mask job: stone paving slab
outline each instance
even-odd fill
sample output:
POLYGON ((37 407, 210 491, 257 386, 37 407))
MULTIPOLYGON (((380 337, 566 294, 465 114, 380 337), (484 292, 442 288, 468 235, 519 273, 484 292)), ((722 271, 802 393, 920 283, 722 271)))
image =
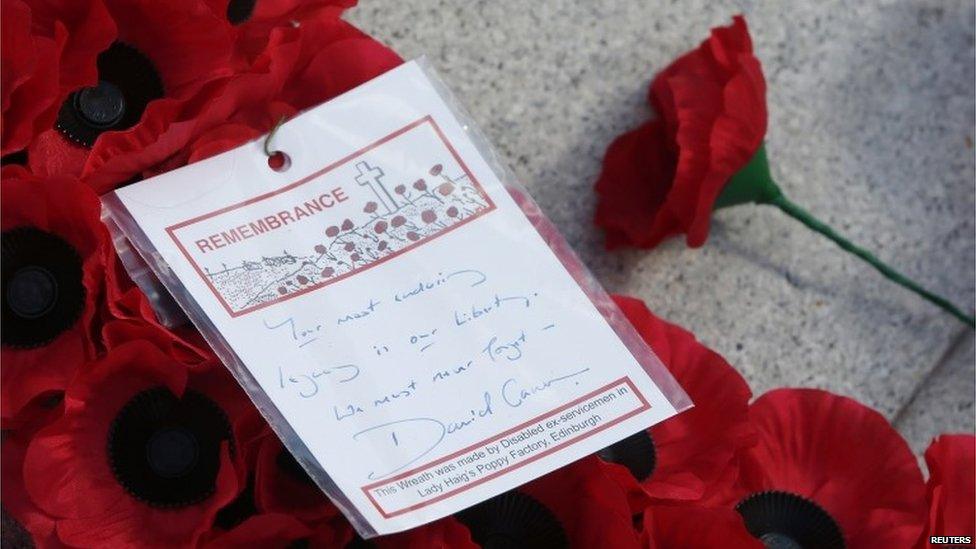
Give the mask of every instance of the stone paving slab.
POLYGON ((895 420, 895 424, 905 436, 917 454, 921 455, 935 436, 944 433, 973 433, 976 429, 976 420, 974 416, 974 395, 976 391, 976 379, 973 374, 973 366, 976 361, 976 340, 971 333, 963 336, 950 350, 942 363, 919 388, 915 396, 895 420))
MULTIPOLYGON (((892 418, 903 408, 963 328, 957 321, 883 279, 876 272, 772 208, 747 206, 718 213, 709 243, 696 251, 675 240, 652 252, 604 252, 591 221, 595 198, 591 190, 607 143, 651 114, 643 99, 649 79, 677 55, 697 45, 714 25, 726 24, 734 13, 745 12, 767 77, 770 118, 767 146, 775 177, 790 197, 881 257, 972 311, 974 300, 974 102, 973 5, 963 0, 916 2, 751 2, 599 0, 474 1, 460 0, 363 0, 349 18, 408 57, 427 54, 501 154, 609 290, 643 297, 657 313, 687 327, 741 369, 757 393, 778 386, 818 386, 857 398, 892 418)), ((973 411, 937 403, 911 412, 921 418, 971 418, 973 411)), ((959 366, 971 379, 973 363, 959 366)))

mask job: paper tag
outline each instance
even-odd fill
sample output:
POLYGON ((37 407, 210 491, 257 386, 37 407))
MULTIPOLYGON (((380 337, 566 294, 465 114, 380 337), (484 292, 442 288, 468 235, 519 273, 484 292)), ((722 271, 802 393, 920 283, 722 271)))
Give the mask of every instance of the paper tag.
POLYGON ((530 220, 514 198, 520 191, 503 181, 422 66, 413 61, 285 123, 275 135, 274 146, 290 155, 291 168, 281 173, 269 169, 260 141, 120 190, 105 198, 108 210, 225 361, 297 458, 365 536, 404 530, 456 512, 597 451, 677 412, 659 386, 683 397, 655 357, 631 335, 626 344, 592 299, 608 301, 602 291, 582 288, 563 263, 537 231, 540 220, 530 220))

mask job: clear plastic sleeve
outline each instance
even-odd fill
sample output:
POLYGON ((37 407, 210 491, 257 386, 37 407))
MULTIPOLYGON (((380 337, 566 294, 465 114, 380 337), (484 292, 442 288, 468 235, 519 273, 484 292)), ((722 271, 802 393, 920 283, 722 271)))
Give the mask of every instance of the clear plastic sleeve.
MULTIPOLYGON (((349 490, 344 491, 330 472, 335 466, 331 463, 321 463, 286 417, 286 413, 270 396, 240 353, 240 343, 232 342, 215 323, 208 299, 186 285, 186 277, 174 272, 172 255, 159 249, 160 237, 150 236, 146 227, 119 194, 111 193, 103 197, 107 220, 123 263, 134 280, 149 297, 162 322, 171 326, 189 319, 202 334, 247 393, 289 450, 317 484, 335 503, 365 539, 381 533, 361 510, 362 505, 350 499, 349 490)), ((480 159, 508 194, 603 319, 673 410, 679 412, 690 407, 692 402, 660 361, 643 341, 599 283, 580 261, 565 240, 513 175, 499 160, 495 152, 426 60, 420 57, 415 63, 463 130, 480 159)), ((228 185, 249 185, 240 181, 250 171, 261 169, 266 160, 261 151, 262 139, 231 152, 225 163, 233 169, 222 169, 220 175, 190 165, 176 176, 187 178, 209 175, 221 180, 214 182, 215 188, 228 185)), ((323 163, 315 158, 313 137, 290 134, 288 122, 275 135, 275 147, 292 153, 292 175, 274 181, 284 184, 291 178, 314 172, 323 163)), ((308 126, 338 142, 357 143, 356 127, 322 117, 318 107, 299 116, 308 126)), ((360 90, 354 90, 346 103, 359 101, 390 106, 391 112, 408 109, 401 98, 378 91, 373 97, 367 84, 360 90)), ((501 229, 494 232, 492 238, 515 245, 526 238, 522 233, 501 229)), ((422 265, 413 265, 410 252, 397 259, 403 270, 422 270, 422 265)), ((541 387, 546 380, 528 370, 524 375, 541 387)), ((444 308, 449 308, 456 295, 439 298, 444 308)), ((268 182, 254 183, 255 193, 268 188, 268 182)), ((524 269, 531 275, 530 265, 509 265, 508 269, 524 269)), ((383 385, 385 378, 377 377, 366 380, 377 386, 383 385)), ((573 310, 562 310, 557 302, 551 306, 553 311, 574 314, 573 310)), ((310 352, 306 355, 311 363, 323 360, 310 352)), ((431 516, 418 519, 420 523, 438 518, 432 510, 431 516)), ((387 415, 383 419, 395 422, 397 416, 387 415)), ((525 467, 530 475, 534 465, 525 467)), ((288 246, 289 252, 300 246, 288 246)), ((404 528, 391 527, 386 532, 404 528)), ((439 457, 431 454, 424 459, 439 457)))

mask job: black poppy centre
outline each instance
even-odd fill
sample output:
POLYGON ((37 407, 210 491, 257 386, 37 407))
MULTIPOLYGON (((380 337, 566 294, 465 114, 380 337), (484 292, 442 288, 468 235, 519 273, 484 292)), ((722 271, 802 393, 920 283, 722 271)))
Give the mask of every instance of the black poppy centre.
POLYGON ((256 6, 257 0, 230 0, 227 6, 226 15, 227 19, 231 24, 236 25, 242 24, 250 19, 256 6))
POLYGON ((137 124, 150 101, 163 97, 164 90, 161 78, 150 59, 134 47, 117 41, 99 55, 97 61, 99 80, 95 86, 83 88, 72 93, 61 106, 55 126, 67 139, 90 149, 99 135, 106 131, 127 129, 137 124))
POLYGON ((638 481, 642 481, 650 477, 656 467, 656 450, 653 440, 648 431, 643 430, 599 451, 597 455, 603 460, 625 466, 638 481))
POLYGON ((537 500, 521 492, 511 491, 492 498, 456 514, 456 518, 468 527, 475 542, 485 549, 511 549, 523 547, 554 548, 565 548, 569 546, 567 537, 562 525, 549 509, 537 500))
POLYGON ((761 541, 768 549, 800 549, 812 547, 827 549, 843 549, 845 544, 842 532, 836 521, 821 507, 808 499, 791 493, 780 491, 766 491, 750 495, 737 504, 736 509, 743 519, 745 525, 750 534, 761 541))
POLYGON ((26 149, 18 151, 13 152, 1 157, 0 158, 0 166, 9 165, 15 165, 28 166, 28 154, 26 149))
POLYGON ((187 390, 180 399, 164 387, 156 387, 139 393, 127 402, 116 416, 109 430, 108 443, 108 458, 115 477, 130 495, 154 507, 184 507, 202 501, 214 493, 220 464, 221 445, 225 442, 232 443, 232 431, 226 415, 215 402, 198 392, 187 390))
POLYGON ((57 235, 34 227, 20 227, 2 232, 2 324, 0 330, 3 344, 14 347, 31 348, 47 344, 75 323, 83 312, 86 293, 83 283, 82 259, 73 246, 57 235))

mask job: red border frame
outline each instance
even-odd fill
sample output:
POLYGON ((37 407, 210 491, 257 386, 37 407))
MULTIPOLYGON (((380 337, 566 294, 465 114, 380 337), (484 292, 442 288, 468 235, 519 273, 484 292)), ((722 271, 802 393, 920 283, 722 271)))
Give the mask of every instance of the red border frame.
POLYGON ((427 115, 361 148, 312 174, 278 189, 170 226, 165 229, 180 251, 201 278, 214 294, 230 317, 235 318, 322 288, 374 267, 452 231, 496 209, 495 204, 452 145, 431 115, 427 115), (363 154, 429 122, 431 127, 472 183, 484 198, 489 207, 443 230, 411 244, 370 264, 360 267, 336 277, 293 293, 237 311, 232 309, 206 276, 175 234, 177 230, 224 213, 244 207, 291 190, 311 181, 330 171, 352 161, 363 154))
POLYGON ((438 502, 529 464, 611 427, 638 414, 651 409, 651 405, 628 376, 624 376, 606 385, 548 412, 544 413, 501 433, 483 440, 456 452, 387 479, 360 487, 372 504, 385 520, 438 502), (442 494, 430 500, 388 513, 381 508, 370 492, 370 490, 393 483, 400 479, 408 477, 469 452, 490 442, 507 436, 545 418, 549 417, 621 384, 627 384, 641 402, 639 407, 579 437, 554 446, 509 468, 482 477, 478 480, 442 494))

